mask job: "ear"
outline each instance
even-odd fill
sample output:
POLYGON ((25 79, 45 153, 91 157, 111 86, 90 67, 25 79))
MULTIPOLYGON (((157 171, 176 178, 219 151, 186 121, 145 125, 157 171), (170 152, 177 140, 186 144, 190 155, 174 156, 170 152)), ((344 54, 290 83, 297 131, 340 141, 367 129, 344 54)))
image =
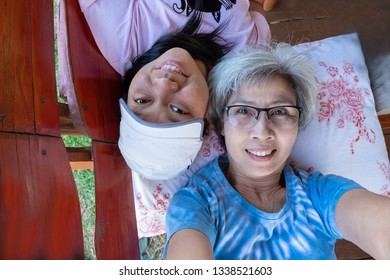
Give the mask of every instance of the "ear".
POLYGON ((220 134, 225 137, 224 129, 225 123, 225 119, 223 115, 221 118, 221 130, 220 134))

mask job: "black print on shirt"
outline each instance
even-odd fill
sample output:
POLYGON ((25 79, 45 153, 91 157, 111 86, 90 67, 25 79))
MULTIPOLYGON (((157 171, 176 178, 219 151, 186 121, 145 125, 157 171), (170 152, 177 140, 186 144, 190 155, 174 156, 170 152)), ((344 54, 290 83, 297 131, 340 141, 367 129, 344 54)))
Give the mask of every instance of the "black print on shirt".
POLYGON ((186 11, 186 15, 189 16, 193 11, 197 1, 203 1, 203 3, 201 11, 204 12, 212 13, 215 20, 219 23, 221 16, 220 12, 222 5, 227 10, 231 9, 236 3, 236 0, 184 0, 180 0, 180 4, 175 3, 173 6, 174 11, 180 14, 186 11))

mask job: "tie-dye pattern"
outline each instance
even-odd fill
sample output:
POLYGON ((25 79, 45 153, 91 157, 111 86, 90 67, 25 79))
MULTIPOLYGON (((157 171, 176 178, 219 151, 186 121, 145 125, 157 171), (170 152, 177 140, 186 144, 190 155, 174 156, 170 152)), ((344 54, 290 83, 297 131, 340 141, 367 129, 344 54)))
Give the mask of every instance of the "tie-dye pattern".
POLYGON ((167 217, 167 240, 178 230, 189 228, 198 230, 207 236, 213 248, 215 259, 335 259, 334 246, 336 239, 342 238, 336 226, 334 215, 335 208, 339 199, 346 191, 361 187, 353 181, 337 176, 329 175, 325 176, 317 172, 309 173, 286 166, 284 172, 287 197, 286 202, 282 210, 276 213, 266 213, 254 207, 241 197, 227 181, 222 172, 217 158, 192 177, 186 187, 178 191, 174 196, 169 207, 167 217))

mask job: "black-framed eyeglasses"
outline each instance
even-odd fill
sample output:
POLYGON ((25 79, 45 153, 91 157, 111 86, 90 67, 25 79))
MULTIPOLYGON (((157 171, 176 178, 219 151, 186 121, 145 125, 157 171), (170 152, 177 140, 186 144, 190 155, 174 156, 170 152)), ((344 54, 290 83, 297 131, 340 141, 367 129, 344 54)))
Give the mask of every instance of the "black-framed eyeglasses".
POLYGON ((277 127, 291 127, 296 125, 303 110, 301 107, 292 105, 278 106, 267 108, 260 108, 248 105, 232 105, 224 107, 224 109, 231 124, 236 125, 243 127, 247 127, 255 123, 259 118, 262 111, 266 112, 266 118, 269 123, 277 127))

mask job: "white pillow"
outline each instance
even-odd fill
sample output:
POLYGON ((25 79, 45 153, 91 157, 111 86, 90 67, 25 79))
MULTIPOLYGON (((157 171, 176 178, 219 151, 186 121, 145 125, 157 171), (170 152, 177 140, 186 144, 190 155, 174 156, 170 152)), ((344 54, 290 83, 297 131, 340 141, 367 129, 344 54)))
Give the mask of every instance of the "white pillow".
POLYGON ((350 178, 373 192, 390 196, 390 171, 388 155, 382 130, 376 113, 375 104, 366 65, 357 33, 328 38, 323 40, 297 45, 298 49, 308 50, 315 66, 318 85, 317 102, 317 113, 308 128, 300 133, 290 158, 291 164, 306 170, 317 170, 325 174, 335 174, 350 178))

